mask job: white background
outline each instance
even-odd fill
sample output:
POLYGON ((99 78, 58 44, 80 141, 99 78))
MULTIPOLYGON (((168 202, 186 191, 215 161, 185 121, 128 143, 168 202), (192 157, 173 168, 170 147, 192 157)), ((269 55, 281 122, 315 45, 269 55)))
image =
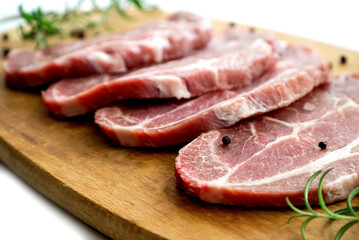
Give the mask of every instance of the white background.
MULTIPOLYGON (((333 44, 359 51, 359 1, 342 0, 338 1, 306 0, 296 1, 274 0, 270 1, 262 0, 231 1, 227 0, 206 1, 184 0, 179 1, 149 0, 149 3, 153 3, 167 11, 188 10, 203 16, 246 24, 252 26, 257 26, 284 32, 333 44)), ((47 239, 56 240, 84 240, 107 239, 107 238, 54 204, 20 179, 0 162, 0 239, 8 240, 29 239, 43 240, 47 239)), ((17 13, 17 7, 22 1, 25 9, 40 6, 44 9, 61 11, 64 7, 64 3, 60 0, 53 1, 47 0, 41 0, 35 1, 31 0, 23 1, 16 0, 8 1, 2 0, 0 7, 0 19, 17 13)), ((6 24, 0 23, 0 32, 18 25, 18 23, 6 24)), ((69 5, 76 0, 67 1, 69 5)), ((101 1, 104 5, 107 1, 101 1)))

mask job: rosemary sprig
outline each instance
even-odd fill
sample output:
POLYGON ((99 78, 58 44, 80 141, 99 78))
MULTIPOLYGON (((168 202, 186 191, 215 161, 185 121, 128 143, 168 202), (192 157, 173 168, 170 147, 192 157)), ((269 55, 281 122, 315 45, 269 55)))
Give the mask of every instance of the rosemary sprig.
MULTIPOLYGON (((52 12, 45 13, 40 7, 32 11, 28 12, 24 10, 22 5, 19 6, 19 16, 24 19, 27 25, 26 27, 22 26, 19 27, 20 33, 23 39, 31 40, 35 42, 37 48, 44 47, 49 45, 47 38, 50 36, 54 36, 63 37, 64 33, 64 24, 84 30, 92 29, 100 25, 104 26, 107 30, 112 30, 108 21, 108 14, 113 8, 121 17, 130 18, 130 16, 125 11, 128 7, 132 6, 143 11, 145 8, 144 0, 110 0, 109 5, 105 7, 101 15, 94 19, 90 16, 89 12, 81 12, 80 10, 84 0, 79 0, 73 8, 67 7, 64 13, 60 14, 52 12)), ((92 7, 90 12, 99 12, 101 11, 97 4, 96 0, 90 0, 92 7)))
POLYGON ((333 168, 331 168, 326 171, 322 175, 318 184, 318 198, 321 209, 326 213, 319 213, 313 210, 309 203, 308 198, 308 194, 310 186, 313 181, 323 170, 318 171, 310 177, 306 184, 304 192, 304 197, 305 205, 308 211, 303 211, 294 206, 290 201, 288 197, 286 199, 287 203, 291 209, 298 213, 298 214, 292 216, 289 221, 294 218, 301 217, 307 217, 307 219, 302 223, 301 230, 302 239, 306 240, 307 238, 305 231, 307 226, 311 220, 318 218, 325 218, 330 220, 328 221, 343 220, 349 220, 349 222, 342 226, 335 236, 335 240, 339 240, 347 230, 355 224, 359 222, 359 215, 355 212, 359 211, 359 206, 352 207, 351 202, 355 196, 359 194, 359 187, 353 190, 349 195, 347 199, 347 207, 339 209, 332 211, 329 210, 324 201, 322 193, 322 184, 325 177, 333 168))
POLYGON ((25 39, 35 40, 36 44, 36 47, 43 47, 48 45, 46 40, 46 36, 59 35, 61 34, 61 30, 54 20, 51 14, 44 14, 40 7, 29 13, 24 11, 22 5, 19 5, 19 11, 20 15, 26 22, 29 26, 30 29, 27 31, 21 26, 19 27, 22 37, 25 39))

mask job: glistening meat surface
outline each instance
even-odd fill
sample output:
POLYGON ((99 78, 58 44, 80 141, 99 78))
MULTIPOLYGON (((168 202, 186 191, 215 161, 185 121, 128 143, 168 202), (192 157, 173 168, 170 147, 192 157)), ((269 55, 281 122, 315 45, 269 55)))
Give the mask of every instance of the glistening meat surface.
MULTIPOLYGON (((310 176, 320 169, 326 170, 332 167, 334 168, 326 177, 323 183, 323 193, 325 202, 330 203, 345 199, 352 190, 359 186, 359 95, 359 74, 353 75, 346 74, 334 79, 331 84, 320 86, 305 97, 287 107, 253 119, 241 122, 227 129, 215 130, 203 134, 182 149, 176 159, 176 174, 178 185, 188 193, 196 196, 205 201, 213 203, 252 206, 286 206, 285 197, 289 197, 293 204, 303 204, 303 194, 305 185, 310 176), (223 136, 228 136, 232 139, 230 145, 224 145, 221 140, 223 136), (317 144, 323 141, 327 141, 327 149, 321 149, 317 144)), ((309 203, 317 203, 317 189, 319 179, 315 179, 309 192, 309 203)))
POLYGON ((118 100, 132 98, 188 98, 200 95, 207 92, 222 89, 231 89, 245 86, 249 84, 277 61, 280 48, 276 39, 271 35, 259 35, 232 28, 212 42, 209 47, 190 57, 138 70, 122 76, 110 75, 100 75, 77 79, 65 79, 51 85, 43 94, 44 102, 55 115, 69 117, 79 115, 96 109, 104 105, 118 100))
POLYGON ((37 51, 22 49, 12 51, 3 65, 6 73, 6 84, 11 87, 18 88, 32 87, 42 85, 65 77, 78 76, 85 76, 98 73, 115 73, 126 72, 131 69, 153 63, 159 63, 187 56, 195 50, 205 47, 211 38, 212 34, 212 29, 210 21, 202 18, 191 13, 180 12, 170 16, 168 19, 158 21, 121 33, 106 36, 102 36, 91 39, 56 45, 52 47, 37 51))
POLYGON ((179 101, 168 101, 156 102, 152 101, 143 103, 133 102, 106 107, 95 112, 95 121, 113 142, 127 146, 149 146, 156 147, 177 144, 192 140, 204 132, 230 126, 243 119, 280 108, 286 106, 310 92, 315 87, 329 80, 329 68, 328 64, 315 55, 309 50, 300 46, 288 45, 284 51, 279 61, 261 77, 248 86, 240 89, 212 92, 194 99, 179 101))

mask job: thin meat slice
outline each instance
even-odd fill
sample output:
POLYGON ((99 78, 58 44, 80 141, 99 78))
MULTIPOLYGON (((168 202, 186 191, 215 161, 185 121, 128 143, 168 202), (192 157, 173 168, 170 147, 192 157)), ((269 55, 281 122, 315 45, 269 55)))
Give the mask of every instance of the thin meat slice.
MULTIPOLYGON (((320 169, 325 170, 333 168, 326 176, 323 183, 323 194, 326 204, 345 199, 352 190, 359 186, 359 111, 359 74, 344 74, 333 80, 331 84, 324 85, 317 88, 305 97, 287 107, 259 117, 241 122, 229 128, 210 131, 202 135, 181 149, 176 159, 176 174, 178 185, 188 193, 208 202, 234 205, 257 206, 286 206, 285 197, 289 197, 290 201, 297 205, 303 205, 304 188, 310 176, 320 169), (222 136, 227 136, 231 139, 231 143, 227 145, 222 144, 222 136), (326 149, 321 149, 318 145, 321 141, 326 141, 327 145, 326 149)), ((309 203, 314 204, 318 203, 317 192, 319 177, 312 184, 309 190, 309 203)))
POLYGON ((121 33, 106 36, 102 36, 91 39, 56 45, 52 47, 37 51, 26 49, 12 50, 4 64, 4 68, 6 73, 6 83, 9 87, 20 88, 39 86, 65 77, 78 76, 85 76, 98 73, 115 73, 126 72, 131 69, 153 63, 159 63, 187 56, 195 50, 205 47, 211 38, 212 34, 212 29, 210 21, 202 18, 191 13, 181 12, 172 15, 167 19, 155 22, 121 33))
POLYGON ((96 109, 106 104, 123 99, 134 98, 188 98, 200 95, 207 92, 220 89, 231 89, 237 87, 242 87, 249 84, 277 61, 280 49, 278 41, 271 35, 257 35, 238 29, 232 28, 213 41, 208 48, 190 57, 138 70, 126 75, 102 75, 73 79, 65 79, 51 85, 43 94, 44 102, 55 115, 69 117, 85 113, 96 109))
POLYGON ((220 91, 208 93, 197 98, 178 102, 170 101, 120 104, 103 108, 95 112, 95 120, 106 135, 115 143, 127 146, 147 146, 156 147, 177 144, 192 140, 204 132, 230 126, 243 119, 280 108, 286 106, 310 92, 315 87, 329 80, 329 68, 328 64, 315 55, 309 50, 300 46, 288 45, 276 65, 247 87, 235 90, 220 91))

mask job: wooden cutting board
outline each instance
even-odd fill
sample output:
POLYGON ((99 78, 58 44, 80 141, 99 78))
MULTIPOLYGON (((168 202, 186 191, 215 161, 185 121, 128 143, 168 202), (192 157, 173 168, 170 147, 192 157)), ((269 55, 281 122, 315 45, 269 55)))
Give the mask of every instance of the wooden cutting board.
MULTIPOLYGON (((2 68, 1 72, 0 93, 0 159, 11 169, 46 196, 85 222, 114 239, 270 239, 300 239, 300 225, 304 219, 295 219, 288 223, 288 219, 295 213, 288 208, 249 208, 208 204, 187 195, 176 187, 174 172, 174 160, 181 146, 154 149, 148 148, 124 148, 112 146, 93 122, 93 115, 67 120, 60 120, 52 117, 42 102, 39 92, 24 92, 7 89, 4 85, 2 68)), ((334 75, 344 71, 359 71, 359 53, 326 44, 278 33, 279 38, 308 46, 327 60, 332 62, 334 75), (340 64, 340 55, 346 55, 348 62, 344 65, 340 64)), ((308 239, 332 239, 344 222, 329 223, 325 220, 319 219, 311 222, 308 227, 308 239)), ((116 29, 122 30, 130 28, 147 21, 164 17, 166 14, 156 11, 149 13, 135 13, 135 20, 114 19, 116 29)), ((9 43, 1 42, 1 48, 6 44, 12 47, 31 46, 21 41, 12 31, 9 43)), ((359 234, 359 225, 356 225, 344 235, 344 239, 355 239, 359 234)), ((216 30, 221 31, 227 27, 229 23, 214 21, 216 30)), ((329 206, 333 209, 346 206, 344 201, 329 206)), ((352 204, 359 204, 358 197, 352 204)))

